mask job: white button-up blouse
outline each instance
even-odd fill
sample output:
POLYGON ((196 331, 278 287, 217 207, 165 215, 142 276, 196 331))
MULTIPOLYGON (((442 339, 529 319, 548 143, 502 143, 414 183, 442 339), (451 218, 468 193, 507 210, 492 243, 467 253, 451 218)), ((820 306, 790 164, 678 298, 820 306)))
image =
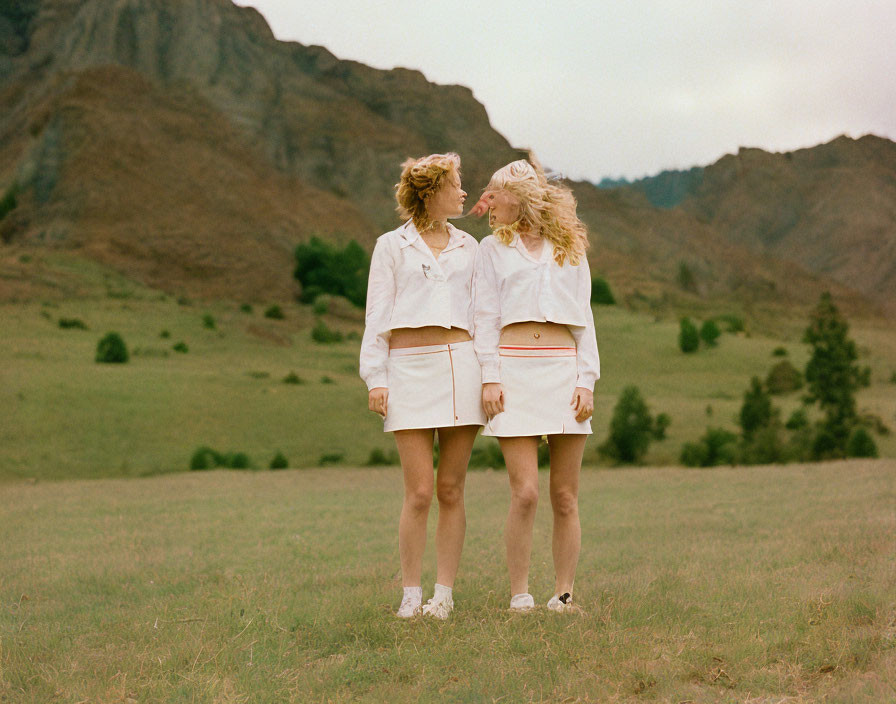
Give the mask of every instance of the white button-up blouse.
POLYGON ((472 236, 448 223, 449 239, 447 246, 436 258, 411 221, 378 238, 371 259, 366 307, 366 325, 360 352, 360 375, 369 388, 388 387, 387 366, 391 329, 436 326, 447 328, 458 327, 473 333, 471 285, 473 264, 478 243, 472 236))
POLYGON ((553 246, 545 240, 540 257, 532 257, 517 233, 509 245, 502 244, 494 235, 483 238, 479 246, 474 267, 473 288, 474 324, 475 328, 474 345, 482 370, 482 383, 500 382, 500 366, 498 350, 501 328, 512 323, 529 321, 550 322, 567 325, 576 342, 578 372, 576 386, 591 389, 600 375, 600 364, 591 301, 591 278, 587 258, 575 266, 566 261, 562 267, 553 259, 553 246))

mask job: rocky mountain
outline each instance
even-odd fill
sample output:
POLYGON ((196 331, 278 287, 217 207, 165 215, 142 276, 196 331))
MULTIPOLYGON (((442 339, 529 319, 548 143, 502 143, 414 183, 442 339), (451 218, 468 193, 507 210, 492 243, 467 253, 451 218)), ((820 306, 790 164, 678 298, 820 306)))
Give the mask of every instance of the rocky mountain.
MULTIPOLYGON (((452 149, 462 156, 465 188, 474 195, 496 168, 522 155, 489 125, 487 112, 466 87, 432 85, 419 72, 402 69, 383 71, 336 58, 324 48, 277 41, 259 12, 221 0, 21 0, 0 5, 0 199, 0 211, 0 299, 31 275, 20 254, 23 248, 49 248, 93 260, 161 289, 190 295, 248 300, 286 299, 298 292, 291 274, 293 245, 316 233, 337 240, 356 239, 369 248, 377 234, 398 225, 391 193, 403 158, 452 149)), ((662 210, 636 189, 601 190, 588 183, 573 183, 583 216, 592 231, 591 268, 607 276, 617 293, 631 301, 715 298, 809 304, 831 285, 848 305, 864 305, 847 280, 839 285, 756 245, 750 238, 727 236, 728 201, 702 189, 673 210, 662 210), (695 273, 695 289, 682 292, 675 278, 683 262, 695 273)), ((708 168, 703 184, 727 185, 721 160, 717 178, 708 168)), ((820 210, 815 226, 829 226, 837 208, 820 210)), ((464 227, 481 236, 484 224, 465 220, 464 227)))

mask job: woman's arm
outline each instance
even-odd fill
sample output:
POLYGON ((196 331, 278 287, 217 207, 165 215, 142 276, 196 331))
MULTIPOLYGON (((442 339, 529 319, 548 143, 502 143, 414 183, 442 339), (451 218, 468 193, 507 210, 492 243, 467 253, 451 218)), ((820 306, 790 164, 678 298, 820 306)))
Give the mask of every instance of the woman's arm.
POLYGON ((394 270, 394 261, 385 238, 380 238, 376 243, 371 259, 366 306, 366 324, 361 346, 360 359, 360 374, 369 390, 388 387, 387 366, 389 351, 390 323, 396 292, 394 270))
POLYGON ((600 364, 591 299, 591 277, 588 262, 585 258, 578 266, 578 274, 576 299, 585 319, 585 327, 571 326, 570 329, 575 339, 577 347, 577 366, 578 370, 576 386, 593 392, 594 386, 600 375, 600 364))
POLYGON ((493 263, 490 256, 490 245, 479 244, 474 261, 472 289, 474 332, 474 348, 482 370, 482 383, 500 383, 500 364, 498 352, 501 327, 500 297, 493 263))

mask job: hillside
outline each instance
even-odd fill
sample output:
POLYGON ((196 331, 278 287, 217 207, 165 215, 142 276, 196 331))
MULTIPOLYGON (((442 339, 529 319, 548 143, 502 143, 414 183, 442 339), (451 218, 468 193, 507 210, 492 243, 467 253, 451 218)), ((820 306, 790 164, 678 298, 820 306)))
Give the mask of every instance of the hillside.
MULTIPOLYGON (((221 0, 29 0, 0 8, 0 196, 14 194, 16 206, 0 219, 0 280, 0 300, 23 295, 37 275, 28 264, 30 249, 48 247, 95 261, 161 290, 201 297, 252 300, 292 298, 298 291, 290 270, 293 245, 316 233, 337 240, 356 239, 369 248, 377 234, 396 225, 392 193, 400 162, 408 156, 453 149, 462 155, 466 190, 476 193, 494 169, 522 154, 490 126, 486 112, 467 87, 432 85, 419 72, 403 69, 384 71, 336 58, 324 48, 277 41, 259 12, 221 0)), ((665 307, 717 300, 790 306, 813 303, 821 291, 831 287, 847 310, 868 310, 843 276, 839 286, 803 261, 786 263, 720 231, 724 213, 710 219, 685 209, 660 210, 639 192, 601 190, 588 183, 574 183, 581 214, 592 230, 591 268, 607 276, 617 294, 630 304, 665 307), (682 262, 694 271, 697 286, 683 292, 675 279, 682 262)), ((484 235, 484 223, 463 220, 463 228, 484 235)))

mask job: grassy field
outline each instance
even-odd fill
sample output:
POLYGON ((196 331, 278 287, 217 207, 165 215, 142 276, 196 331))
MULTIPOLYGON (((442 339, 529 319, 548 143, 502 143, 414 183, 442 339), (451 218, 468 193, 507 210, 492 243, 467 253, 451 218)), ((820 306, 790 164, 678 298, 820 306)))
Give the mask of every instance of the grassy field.
MULTIPOLYGON (((128 289, 124 280, 108 282, 108 295, 60 302, 3 304, 0 313, 0 479, 30 478, 51 479, 149 475, 186 471, 193 451, 204 444, 223 452, 243 451, 262 469, 280 450, 294 467, 316 466, 324 454, 341 455, 343 465, 362 465, 374 448, 390 451, 394 441, 383 433, 380 419, 366 410, 366 389, 357 374, 358 339, 327 346, 313 342, 309 334, 315 319, 310 306, 284 305, 285 320, 266 319, 259 304, 248 314, 234 304, 181 304, 152 291, 128 289), (134 355, 127 365, 101 365, 93 362, 98 339, 111 329, 120 332, 134 355), (89 329, 60 329, 60 318, 79 318, 89 329), (282 382, 293 371, 306 383, 295 385, 282 382), (181 340, 190 348, 184 355, 171 350, 181 340), (203 327, 206 313, 215 319, 215 329, 203 327)), ((597 448, 606 436, 610 415, 621 389, 636 383, 654 413, 665 412, 673 418, 667 440, 652 445, 645 464, 676 464, 682 443, 697 439, 708 425, 736 428, 735 418, 752 375, 764 377, 776 360, 771 351, 783 345, 797 368, 804 368, 808 349, 799 341, 806 321, 783 317, 741 336, 723 335, 717 348, 685 356, 677 348, 678 325, 674 319, 659 320, 613 307, 599 307, 596 314, 602 364, 592 436, 586 449, 586 463, 599 464, 597 448)), ((852 332, 864 352, 860 364, 871 365, 873 384, 858 395, 860 408, 876 413, 888 426, 896 428, 896 338, 890 324, 857 324, 852 332)), ((358 334, 362 325, 357 312, 353 319, 326 315, 329 326, 358 334)), ((800 392, 776 399, 785 419, 799 404, 800 392)), ((896 458, 896 435, 876 438, 882 455, 896 458)))
MULTIPOLYGON (((78 702, 624 702, 864 703, 896 701, 896 461, 880 460, 801 466, 703 470, 651 469, 584 470, 580 495, 584 541, 575 595, 584 613, 558 616, 542 608, 528 615, 510 615, 501 536, 508 502, 506 478, 501 472, 470 473, 467 490, 468 533, 455 594, 457 609, 449 622, 400 622, 392 616, 400 593, 396 531, 402 483, 397 469, 315 469, 257 473, 220 471, 144 478, 0 484, 0 701, 13 703, 78 702)), ((550 512, 544 497, 537 516, 531 590, 541 604, 551 595, 550 512)), ((435 576, 431 535, 423 580, 429 589, 435 576)))

